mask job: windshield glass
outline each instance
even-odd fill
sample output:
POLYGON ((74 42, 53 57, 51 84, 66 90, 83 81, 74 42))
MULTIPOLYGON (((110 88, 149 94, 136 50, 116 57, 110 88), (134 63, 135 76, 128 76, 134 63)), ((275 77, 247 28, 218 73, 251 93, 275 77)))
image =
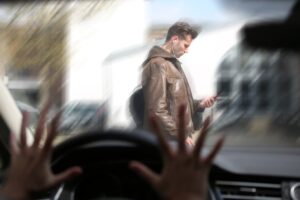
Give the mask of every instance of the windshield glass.
POLYGON ((270 51, 251 49, 241 44, 240 30, 246 23, 273 20, 284 20, 295 1, 291 0, 280 1, 274 0, 247 1, 239 0, 179 0, 153 1, 136 0, 85 1, 65 1, 0 3, 0 12, 1 63, 0 72, 1 77, 19 105, 19 110, 31 113, 30 128, 38 116, 44 99, 50 98, 54 105, 49 115, 49 122, 58 112, 62 112, 58 143, 80 132, 93 128, 131 128, 137 125, 128 107, 131 94, 141 85, 142 64, 152 46, 164 44, 167 29, 177 20, 187 21, 201 32, 189 48, 189 52, 179 59, 185 72, 195 100, 210 95, 218 95, 217 100, 213 107, 205 109, 203 116, 210 116, 212 121, 209 144, 222 133, 228 135, 226 146, 300 146, 300 140, 298 131, 300 125, 299 84, 299 54, 285 50, 270 51))

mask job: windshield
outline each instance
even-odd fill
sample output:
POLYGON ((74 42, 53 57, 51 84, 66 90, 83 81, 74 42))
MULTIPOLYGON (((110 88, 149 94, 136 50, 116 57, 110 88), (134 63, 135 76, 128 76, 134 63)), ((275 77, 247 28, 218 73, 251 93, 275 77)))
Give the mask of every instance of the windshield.
POLYGON ((204 111, 204 116, 210 116, 212 121, 209 144, 222 133, 228 135, 226 146, 272 146, 279 147, 300 145, 299 130, 300 123, 299 86, 299 54, 285 50, 270 51, 251 49, 241 44, 240 30, 246 23, 270 20, 284 20, 295 1, 291 0, 280 1, 264 0, 259 1, 227 0, 178 0, 154 1, 135 0, 85 1, 51 1, 43 3, 30 2, 0 3, 1 68, 0 74, 20 107, 29 109, 33 116, 31 120, 37 119, 43 101, 50 97, 54 104, 49 116, 49 121, 57 112, 62 111, 62 116, 59 142, 89 128, 133 128, 136 124, 129 110, 129 100, 132 93, 140 86, 142 70, 141 66, 152 46, 163 44, 168 27, 178 20, 189 22, 200 30, 200 34, 192 43, 187 54, 179 58, 190 85, 194 98, 199 99, 209 95, 218 95, 216 104, 204 111))

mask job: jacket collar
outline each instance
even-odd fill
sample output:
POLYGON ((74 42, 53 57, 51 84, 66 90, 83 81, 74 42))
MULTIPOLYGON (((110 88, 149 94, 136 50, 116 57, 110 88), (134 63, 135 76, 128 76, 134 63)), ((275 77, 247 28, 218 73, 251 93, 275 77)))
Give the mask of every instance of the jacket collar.
POLYGON ((180 61, 168 52, 159 46, 154 46, 149 52, 147 59, 144 61, 143 66, 146 65, 149 60, 156 57, 160 57, 180 63, 180 61))

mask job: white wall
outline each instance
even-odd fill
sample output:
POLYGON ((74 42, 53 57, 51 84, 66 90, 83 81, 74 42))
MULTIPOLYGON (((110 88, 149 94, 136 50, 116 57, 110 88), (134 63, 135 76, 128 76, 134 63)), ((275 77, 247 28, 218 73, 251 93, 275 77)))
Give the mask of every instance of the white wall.
POLYGON ((201 98, 210 95, 216 95, 216 83, 215 85, 216 77, 216 71, 225 53, 233 46, 238 42, 238 31, 242 25, 240 24, 230 26, 216 29, 212 30, 205 30, 199 34, 197 38, 193 42, 189 49, 189 52, 183 56, 181 60, 183 64, 183 67, 189 79, 190 85, 193 91, 194 98, 201 98))
POLYGON ((143 48, 139 51, 125 56, 117 57, 107 64, 109 65, 105 66, 110 70, 109 74, 111 74, 111 86, 112 84, 111 93, 111 98, 109 102, 110 108, 109 126, 118 127, 128 127, 133 122, 131 116, 129 112, 129 99, 134 90, 140 85, 142 69, 141 66, 148 53, 149 48, 143 48))
POLYGON ((144 0, 115 0, 112 4, 112 6, 98 12, 99 13, 92 17, 83 21, 78 20, 75 14, 71 16, 68 33, 68 44, 67 48, 69 57, 67 77, 66 76, 67 86, 67 101, 78 100, 100 100, 105 98, 110 95, 111 91, 110 77, 108 77, 107 68, 102 66, 104 60, 113 52, 126 48, 137 45, 143 42, 145 34, 145 30, 146 24, 144 23, 145 19, 144 4, 144 0))

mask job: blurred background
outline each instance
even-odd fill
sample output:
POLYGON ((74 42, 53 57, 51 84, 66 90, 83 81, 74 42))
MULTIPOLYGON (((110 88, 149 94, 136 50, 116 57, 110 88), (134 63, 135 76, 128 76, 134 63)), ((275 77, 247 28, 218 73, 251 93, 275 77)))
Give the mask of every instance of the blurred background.
POLYGON ((139 0, 121 0, 27 2, 12 2, 0 3, 0 75, 13 96, 20 110, 30 113, 30 127, 33 131, 43 101, 49 97, 55 104, 48 117, 48 121, 58 112, 62 112, 57 143, 80 132, 93 128, 105 129, 114 127, 123 128, 134 128, 136 124, 129 111, 129 99, 131 95, 140 84, 141 66, 151 46, 163 44, 168 27, 179 20, 189 22, 201 32, 192 44, 187 54, 180 58, 192 89, 194 98, 200 98, 210 95, 220 94, 214 107, 205 110, 204 116, 210 116, 213 120, 209 143, 219 134, 228 134, 226 145, 233 146, 270 146, 279 147, 300 145, 299 129, 300 125, 300 111, 299 52, 283 49, 269 50, 250 48, 242 44, 241 29, 245 24, 266 21, 283 21, 288 15, 296 0, 139 0))

